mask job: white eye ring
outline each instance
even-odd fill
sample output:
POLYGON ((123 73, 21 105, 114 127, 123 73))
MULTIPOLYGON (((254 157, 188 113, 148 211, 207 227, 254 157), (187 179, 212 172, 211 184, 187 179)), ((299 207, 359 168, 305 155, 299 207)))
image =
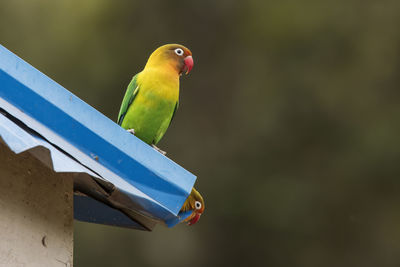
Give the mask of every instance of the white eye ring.
POLYGON ((185 53, 184 52, 181 48, 177 48, 173 51, 179 56, 181 56, 185 53))
POLYGON ((197 210, 201 209, 202 205, 199 201, 195 201, 195 206, 196 210, 197 210))

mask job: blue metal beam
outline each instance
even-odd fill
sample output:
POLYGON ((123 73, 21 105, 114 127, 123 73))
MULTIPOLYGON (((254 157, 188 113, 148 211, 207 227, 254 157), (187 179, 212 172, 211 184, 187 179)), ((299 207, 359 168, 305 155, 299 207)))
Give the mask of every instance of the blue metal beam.
MULTIPOLYGON (((159 214, 164 220, 177 215, 185 200, 191 191, 196 177, 134 136, 128 133, 115 123, 36 69, 0 45, 0 106, 11 113, 43 136, 48 140, 73 156, 84 165, 93 170, 128 194, 134 194, 133 187, 159 204, 161 208, 165 210, 164 214, 159 214), (25 120, 25 116, 31 118, 25 120)), ((158 217, 156 213, 151 215, 158 217)))
POLYGON ((84 196, 78 195, 74 195, 74 217, 76 220, 94 223, 101 224, 123 227, 142 230, 148 230, 137 223, 120 211, 112 208, 106 205, 91 198, 84 196))

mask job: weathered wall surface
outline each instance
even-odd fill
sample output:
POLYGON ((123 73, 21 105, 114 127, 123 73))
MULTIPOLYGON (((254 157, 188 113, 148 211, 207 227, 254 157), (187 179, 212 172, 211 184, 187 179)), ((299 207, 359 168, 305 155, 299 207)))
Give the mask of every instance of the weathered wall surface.
POLYGON ((70 175, 55 173, 33 157, 28 151, 17 156, 4 145, 0 143, 0 266, 73 266, 73 182, 70 175))

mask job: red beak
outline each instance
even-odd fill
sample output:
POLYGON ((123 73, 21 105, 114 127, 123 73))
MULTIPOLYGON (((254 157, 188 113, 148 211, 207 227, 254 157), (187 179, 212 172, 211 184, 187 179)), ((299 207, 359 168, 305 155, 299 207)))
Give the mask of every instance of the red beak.
POLYGON ((192 225, 196 223, 200 218, 201 214, 200 213, 196 213, 194 217, 188 222, 188 225, 192 225))
POLYGON ((184 70, 186 73, 184 74, 188 74, 191 70, 193 68, 194 62, 192 56, 188 56, 184 58, 184 62, 185 66, 184 65, 184 70))

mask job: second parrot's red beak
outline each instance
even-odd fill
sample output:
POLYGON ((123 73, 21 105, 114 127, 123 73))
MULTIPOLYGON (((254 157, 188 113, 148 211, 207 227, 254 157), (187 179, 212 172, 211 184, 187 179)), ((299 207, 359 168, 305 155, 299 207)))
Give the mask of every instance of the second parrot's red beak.
POLYGON ((188 74, 191 70, 193 68, 194 62, 192 56, 188 56, 184 58, 184 63, 183 72, 185 72, 185 74, 188 74))
POLYGON ((197 223, 197 222, 200 218, 201 214, 199 213, 195 213, 194 217, 188 222, 188 225, 192 225, 196 223, 197 223))

